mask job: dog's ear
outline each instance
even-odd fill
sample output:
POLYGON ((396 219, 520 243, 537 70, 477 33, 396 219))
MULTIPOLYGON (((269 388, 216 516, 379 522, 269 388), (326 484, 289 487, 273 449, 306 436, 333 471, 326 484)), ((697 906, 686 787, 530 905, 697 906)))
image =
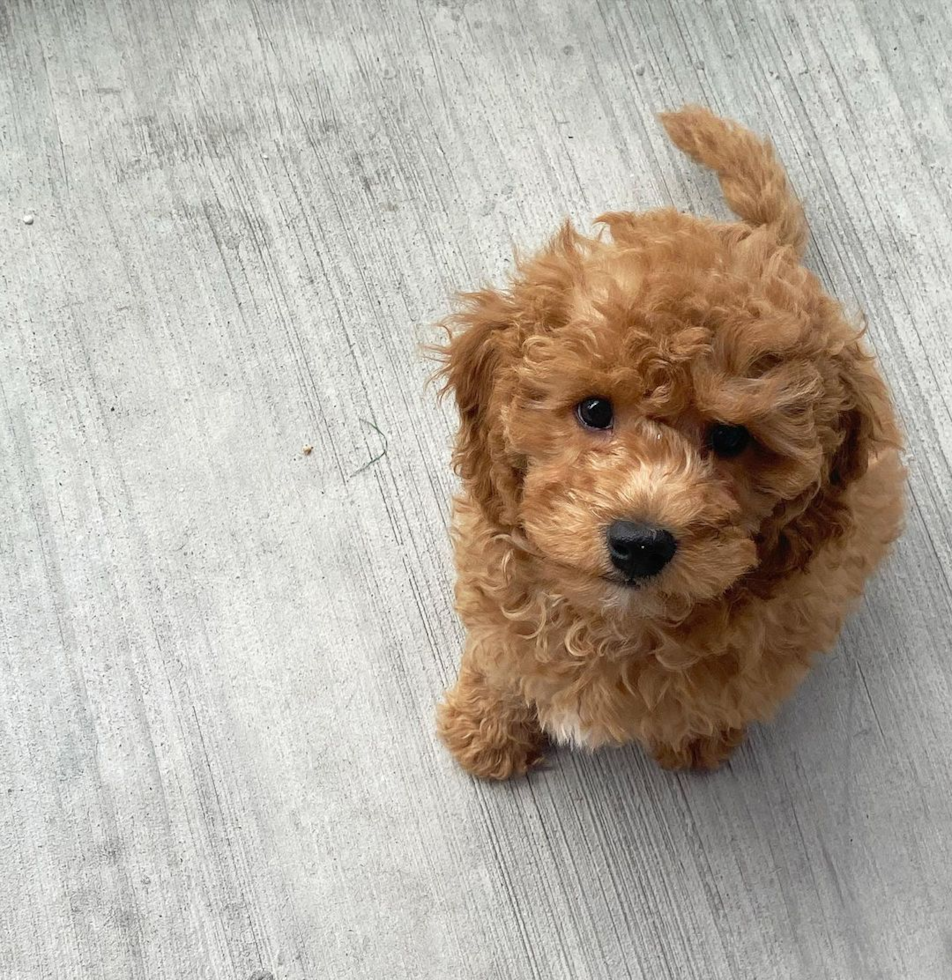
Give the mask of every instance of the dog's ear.
POLYGON ((866 473, 870 459, 885 446, 899 446, 900 439, 887 389, 874 364, 874 359, 862 349, 857 340, 845 347, 836 358, 841 388, 840 405, 840 427, 843 437, 830 466, 830 484, 832 488, 842 490, 866 473))
POLYGON ((491 520, 503 526, 514 526, 521 483, 521 473, 508 456, 502 414, 512 386, 505 367, 511 362, 517 310, 511 297, 495 290, 486 289, 461 296, 461 309, 444 323, 449 335, 448 343, 436 352, 444 362, 440 374, 444 381, 442 393, 453 392, 461 421, 453 454, 454 466, 474 500, 491 520))
POLYGON ((761 562, 744 583, 747 590, 761 596, 769 596, 787 576, 805 568, 823 543, 843 536, 854 528, 854 516, 845 496, 850 485, 866 474, 871 460, 886 447, 900 448, 901 440, 886 387, 874 366, 873 358, 864 351, 858 341, 852 341, 834 356, 835 375, 830 382, 829 397, 835 402, 834 447, 817 486, 812 487, 798 498, 780 505, 764 526, 758 541, 761 562))

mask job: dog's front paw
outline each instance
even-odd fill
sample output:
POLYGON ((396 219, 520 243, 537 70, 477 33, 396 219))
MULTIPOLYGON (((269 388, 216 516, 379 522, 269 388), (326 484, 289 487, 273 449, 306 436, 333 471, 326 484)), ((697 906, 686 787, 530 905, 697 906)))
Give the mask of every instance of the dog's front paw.
POLYGON ((693 738, 675 746, 664 744, 654 744, 651 749, 653 757, 663 768, 671 770, 691 769, 705 771, 715 770, 730 757, 734 750, 744 739, 746 732, 745 728, 727 728, 711 736, 693 738))
POLYGON ((479 778, 501 780, 524 774, 542 761, 543 736, 532 707, 506 697, 488 687, 476 672, 464 670, 456 686, 448 692, 438 711, 438 731, 442 740, 462 768, 479 778))

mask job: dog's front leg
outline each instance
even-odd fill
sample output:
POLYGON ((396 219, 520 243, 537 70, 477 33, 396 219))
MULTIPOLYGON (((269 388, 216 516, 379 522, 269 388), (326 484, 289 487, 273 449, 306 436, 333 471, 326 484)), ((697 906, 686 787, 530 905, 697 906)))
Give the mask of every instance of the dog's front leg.
POLYGON ((535 710, 516 690, 488 677, 475 662, 468 649, 464 655, 459 677, 455 686, 447 692, 438 712, 438 729, 440 736, 462 768, 480 778, 499 780, 523 774, 542 760, 543 737, 535 710))
POLYGON ((651 753, 655 759, 663 768, 673 770, 689 769, 710 771, 716 769, 729 758, 737 746, 743 742, 746 732, 745 728, 725 727, 712 735, 688 737, 676 745, 658 742, 651 744, 651 753))

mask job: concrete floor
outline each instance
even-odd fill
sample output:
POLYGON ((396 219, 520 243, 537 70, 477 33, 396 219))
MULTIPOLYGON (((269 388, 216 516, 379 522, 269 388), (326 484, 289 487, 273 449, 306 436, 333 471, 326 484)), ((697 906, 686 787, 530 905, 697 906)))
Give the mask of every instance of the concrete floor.
POLYGON ((929 980, 952 977, 952 521, 952 116, 948 103, 952 9, 942 0, 663 0, 625 3, 579 0, 6 0, 0 11, 0 978, 316 980, 320 978, 639 978, 643 980, 929 980), (652 114, 690 100, 706 103, 772 135, 812 216, 811 266, 852 309, 862 309, 908 428, 913 492, 908 533, 839 644, 772 726, 757 731, 727 769, 710 778, 662 774, 633 749, 588 756, 562 752, 528 782, 479 786, 455 769, 433 737, 433 705, 455 672, 461 634, 453 614, 446 530, 452 409, 437 407, 418 348, 456 289, 504 274, 513 244, 536 245, 566 213, 584 224, 604 209, 668 204, 724 214, 716 184, 667 145, 652 114))

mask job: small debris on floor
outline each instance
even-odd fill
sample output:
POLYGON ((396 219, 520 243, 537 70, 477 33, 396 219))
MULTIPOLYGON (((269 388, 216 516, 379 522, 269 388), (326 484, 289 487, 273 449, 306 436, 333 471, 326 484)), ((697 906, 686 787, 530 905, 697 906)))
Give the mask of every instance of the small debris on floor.
POLYGON ((301 449, 303 456, 307 456, 311 454, 313 450, 313 445, 306 445, 301 449))
POLYGON ((27 225, 31 225, 34 223, 35 217, 32 213, 28 213, 23 215, 22 219, 23 223, 27 225))

